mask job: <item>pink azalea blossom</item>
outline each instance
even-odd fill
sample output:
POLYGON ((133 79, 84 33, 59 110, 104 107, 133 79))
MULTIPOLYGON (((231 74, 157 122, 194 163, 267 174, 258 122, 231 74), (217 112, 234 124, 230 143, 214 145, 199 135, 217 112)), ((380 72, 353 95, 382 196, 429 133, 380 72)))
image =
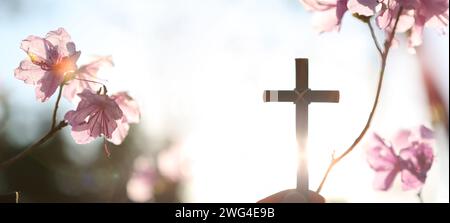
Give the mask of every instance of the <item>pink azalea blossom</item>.
POLYGON ((346 11, 348 10, 347 5, 348 0, 300 0, 306 10, 316 12, 313 19, 314 27, 319 33, 325 32, 336 31, 340 31, 341 21, 346 11))
POLYGON ((49 99, 64 80, 66 74, 74 71, 77 69, 76 62, 80 55, 80 51, 76 51, 75 45, 71 40, 71 36, 62 28, 56 29, 58 30, 48 32, 45 38, 38 37, 31 35, 21 42, 21 49, 25 51, 29 57, 21 62, 18 68, 15 69, 15 77, 20 80, 23 80, 25 83, 35 85, 36 98, 42 102, 43 102, 49 99))
POLYGON ((449 21, 449 4, 448 0, 417 0, 417 4, 415 6, 414 21, 414 25, 411 30, 409 37, 409 46, 410 48, 418 46, 422 44, 423 28, 426 27, 432 27, 441 30, 442 34, 444 32, 444 28, 448 25, 449 21))
POLYGON ((314 28, 321 33, 323 32, 338 31, 340 30, 341 22, 344 15, 347 10, 353 13, 366 16, 370 16, 374 15, 376 11, 376 7, 380 4, 377 0, 300 0, 306 10, 315 12, 313 20, 314 24, 314 28))
POLYGON ((110 96, 119 106, 123 113, 123 117, 117 121, 117 128, 112 134, 112 138, 107 140, 117 145, 121 144, 128 133, 130 127, 129 126, 130 123, 138 123, 140 120, 140 110, 138 105, 136 101, 125 92, 120 92, 110 96))
MULTIPOLYGON (((123 113, 118 104, 110 97, 104 94, 96 94, 86 88, 83 92, 78 94, 81 99, 76 109, 67 112, 64 118, 72 127, 72 131, 71 133, 76 143, 81 144, 85 144, 90 142, 96 138, 102 136, 107 139, 111 139, 114 131, 117 129, 117 121, 123 119, 123 113)), ((105 143, 105 151, 109 156, 109 151, 105 143)))
POLYGON ((99 87, 99 83, 95 83, 97 73, 101 67, 106 66, 113 66, 112 56, 106 56, 104 57, 100 57, 90 63, 86 65, 81 66, 73 73, 72 73, 70 78, 68 78, 68 83, 64 87, 63 92, 63 96, 67 98, 70 101, 76 103, 81 99, 76 95, 81 92, 85 89, 93 90, 99 87))
POLYGON ((391 145, 375 133, 368 149, 368 162, 370 166, 375 172, 374 188, 381 190, 388 190, 391 186, 397 174, 401 173, 402 187, 404 190, 415 189, 422 187, 426 179, 427 173, 430 169, 434 158, 433 151, 431 146, 433 141, 433 135, 432 131, 424 126, 420 126, 417 130, 413 131, 407 130, 403 130, 398 133, 391 145), (395 149, 400 151, 399 155, 396 154, 395 149))
MULTIPOLYGON (((306 10, 315 12, 313 20, 315 29, 320 33, 340 30, 342 18, 347 10, 351 13, 369 17, 374 16, 376 20, 378 27, 384 31, 389 35, 393 29, 398 14, 401 8, 402 12, 397 23, 396 32, 403 33, 409 31, 408 47, 410 52, 415 52, 414 47, 421 45, 423 32, 424 27, 431 27, 439 29, 444 34, 444 28, 449 24, 449 4, 448 0, 299 0, 306 10)), ((393 44, 396 45, 396 39, 393 44)))
POLYGON ((415 52, 414 47, 421 45, 424 27, 433 27, 439 29, 443 32, 443 30, 448 24, 448 19, 449 15, 448 9, 449 7, 448 0, 389 0, 391 1, 384 0, 379 14, 376 19, 377 23, 380 28, 389 32, 392 30, 395 23, 395 19, 402 7, 403 11, 400 17, 396 31, 400 33, 410 30, 408 44, 410 52, 415 52))

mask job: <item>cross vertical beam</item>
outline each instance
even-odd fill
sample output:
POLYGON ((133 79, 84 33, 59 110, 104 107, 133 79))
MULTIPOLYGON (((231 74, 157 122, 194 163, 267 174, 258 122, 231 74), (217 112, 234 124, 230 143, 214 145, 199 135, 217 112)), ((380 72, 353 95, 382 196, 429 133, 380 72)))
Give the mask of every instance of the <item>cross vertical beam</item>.
POLYGON ((296 86, 295 91, 297 98, 295 99, 296 109, 296 138, 298 146, 298 152, 299 160, 297 172, 297 189, 302 192, 308 191, 309 187, 309 183, 307 159, 307 153, 306 149, 308 133, 308 110, 309 100, 306 99, 305 94, 309 93, 308 72, 308 59, 296 59, 296 86), (303 97, 300 95, 303 94, 303 97))

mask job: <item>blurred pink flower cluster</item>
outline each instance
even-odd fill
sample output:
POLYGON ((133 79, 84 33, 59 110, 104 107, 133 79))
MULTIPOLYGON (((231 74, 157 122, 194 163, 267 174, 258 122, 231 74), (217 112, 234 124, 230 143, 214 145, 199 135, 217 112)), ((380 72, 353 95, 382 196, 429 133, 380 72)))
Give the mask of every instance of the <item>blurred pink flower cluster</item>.
MULTIPOLYGON (((50 31, 44 38, 31 35, 22 41, 21 48, 27 53, 28 57, 22 61, 14 73, 16 78, 34 86, 37 100, 45 103, 56 91, 60 87, 65 98, 77 105, 76 109, 66 113, 64 118, 72 128, 72 135, 76 143, 81 144, 88 143, 98 137, 102 137, 115 144, 121 144, 128 133, 130 123, 137 123, 140 119, 140 110, 136 102, 125 92, 121 92, 108 96, 105 85, 97 81, 96 75, 101 66, 113 66, 111 56, 102 57, 86 65, 78 66, 77 62, 81 54, 76 47, 69 34, 62 27, 54 31, 50 31)), ((109 151, 105 140, 105 150, 109 156, 109 151)))
POLYGON ((418 129, 410 130, 400 130, 391 143, 386 141, 378 135, 374 134, 372 139, 368 146, 367 155, 369 165, 375 172, 374 188, 381 190, 388 190, 392 185, 397 174, 401 173, 402 188, 405 190, 421 188, 425 182, 428 172, 432 165, 434 157, 432 146, 434 139, 432 131, 424 126, 420 126, 418 129), (400 153, 397 155, 396 151, 400 153))
POLYGON ((424 27, 432 27, 444 32, 444 28, 448 25, 449 19, 449 4, 448 0, 300 0, 306 10, 315 12, 314 25, 318 32, 322 32, 339 31, 341 26, 341 22, 344 15, 347 11, 360 16, 370 17, 374 16, 378 27, 386 32, 390 32, 394 26, 397 14, 401 11, 396 32, 408 32, 409 40, 408 46, 411 50, 422 44, 422 36, 424 27))

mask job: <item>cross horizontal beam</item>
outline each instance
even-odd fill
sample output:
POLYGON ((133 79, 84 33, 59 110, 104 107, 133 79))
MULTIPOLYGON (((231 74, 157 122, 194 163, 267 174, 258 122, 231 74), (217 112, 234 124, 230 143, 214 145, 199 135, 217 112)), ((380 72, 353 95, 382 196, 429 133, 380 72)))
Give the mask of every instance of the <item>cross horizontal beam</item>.
MULTIPOLYGON (((297 99, 297 95, 295 91, 289 90, 265 90, 263 96, 264 102, 295 102, 297 99)), ((318 90, 320 91, 309 91, 302 97, 308 102, 321 102, 338 103, 340 98, 339 91, 322 91, 318 90)))

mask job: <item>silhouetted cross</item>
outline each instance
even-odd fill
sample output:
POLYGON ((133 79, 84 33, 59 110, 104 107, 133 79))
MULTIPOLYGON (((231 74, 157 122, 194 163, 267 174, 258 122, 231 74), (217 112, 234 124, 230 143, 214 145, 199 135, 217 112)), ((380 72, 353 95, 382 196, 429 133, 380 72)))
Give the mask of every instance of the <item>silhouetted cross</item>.
POLYGON ((299 151, 299 160, 297 174, 297 189, 301 194, 306 194, 309 189, 308 182, 308 177, 306 145, 308 133, 308 105, 312 102, 332 102, 336 103, 339 102, 339 91, 318 91, 310 90, 308 84, 308 59, 304 58, 296 59, 296 89, 289 91, 282 90, 280 91, 268 90, 264 91, 264 102, 292 102, 296 104, 296 135, 299 151))

